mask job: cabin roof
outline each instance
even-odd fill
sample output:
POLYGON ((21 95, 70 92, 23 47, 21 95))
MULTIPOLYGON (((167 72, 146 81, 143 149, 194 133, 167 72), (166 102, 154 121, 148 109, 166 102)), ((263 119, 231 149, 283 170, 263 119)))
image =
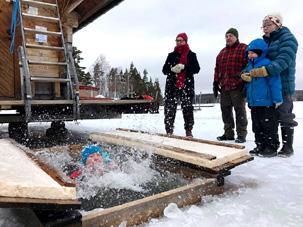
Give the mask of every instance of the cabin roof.
POLYGON ((71 12, 73 11, 77 13, 79 17, 79 26, 73 30, 75 32, 81 29, 87 25, 92 22, 100 16, 104 14, 123 1, 124 0, 76 0, 72 1, 69 1, 69 6, 71 10, 71 12))

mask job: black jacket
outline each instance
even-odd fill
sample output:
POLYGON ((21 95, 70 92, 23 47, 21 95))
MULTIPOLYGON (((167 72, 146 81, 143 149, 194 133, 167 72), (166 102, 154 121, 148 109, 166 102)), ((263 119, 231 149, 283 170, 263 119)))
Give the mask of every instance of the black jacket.
MULTIPOLYGON (((170 91, 172 91, 176 89, 176 75, 175 73, 171 71, 171 66, 172 67, 179 63, 181 55, 180 53, 176 52, 172 52, 170 53, 169 53, 164 65, 162 71, 164 75, 167 75, 165 91, 166 95, 169 95, 170 91)), ((184 89, 190 93, 190 94, 194 95, 194 78, 193 74, 197 74, 200 70, 200 67, 195 53, 191 51, 189 51, 187 58, 187 63, 185 66, 184 70, 186 74, 186 78, 185 85, 184 89)))

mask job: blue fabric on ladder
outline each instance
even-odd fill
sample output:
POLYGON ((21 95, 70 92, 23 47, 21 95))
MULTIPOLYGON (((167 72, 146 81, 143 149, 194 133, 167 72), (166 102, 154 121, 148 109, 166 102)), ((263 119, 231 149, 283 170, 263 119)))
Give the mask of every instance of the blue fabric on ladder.
POLYGON ((14 52, 14 48, 15 34, 16 28, 18 21, 19 4, 19 0, 13 0, 13 5, 12 14, 10 30, 11 41, 10 48, 10 53, 12 53, 14 52))

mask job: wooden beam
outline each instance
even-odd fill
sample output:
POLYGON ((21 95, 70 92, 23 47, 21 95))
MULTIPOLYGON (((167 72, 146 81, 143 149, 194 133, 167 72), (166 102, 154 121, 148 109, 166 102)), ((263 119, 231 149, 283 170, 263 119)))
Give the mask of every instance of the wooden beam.
POLYGON ((103 133, 92 133, 91 135, 90 133, 90 138, 95 141, 100 141, 111 144, 115 144, 124 146, 133 147, 144 150, 149 151, 151 151, 156 154, 166 157, 179 160, 190 163, 200 166, 202 165, 203 167, 211 169, 214 167, 213 163, 209 160, 194 154, 188 154, 185 152, 175 152, 174 150, 165 148, 166 147, 156 146, 156 145, 152 143, 148 143, 145 141, 135 140, 133 139, 110 135, 103 133))
POLYGON ((28 153, 26 153, 27 156, 31 158, 34 162, 54 180, 59 184, 62 186, 69 187, 76 187, 76 183, 72 180, 67 178, 68 179, 64 179, 58 172, 58 171, 51 167, 47 165, 38 159, 35 155, 28 153))
POLYGON ((61 185, 58 181, 64 181, 56 175, 56 172, 52 172, 53 176, 50 176, 44 171, 40 167, 36 162, 29 158, 27 154, 10 139, 0 139, 0 151, 1 155, 0 164, 4 168, 0 168, 0 195, 5 197, 31 198, 49 200, 76 200, 76 187, 66 187, 61 185), (57 177, 56 181, 51 177, 57 177))
POLYGON ((99 10, 103 8, 106 3, 108 3, 108 1, 100 0, 98 1, 99 2, 95 4, 94 7, 93 7, 87 12, 82 16, 81 14, 80 19, 79 25, 80 24, 84 21, 86 20, 94 14, 99 10))
MULTIPOLYGON (((179 139, 184 140, 197 142, 207 144, 217 145, 219 146, 230 147, 238 149, 243 149, 246 147, 242 145, 240 145, 227 143, 223 142, 215 141, 208 140, 195 138, 189 137, 184 137, 176 135, 169 135, 161 133, 156 133, 154 134, 159 136, 166 137, 167 137, 179 139)), ((115 129, 117 130, 131 132, 136 132, 146 134, 151 134, 150 132, 135 130, 131 129, 119 128, 115 129)))
POLYGON ((165 137, 152 134, 140 134, 140 133, 115 130, 117 131, 102 133, 94 133, 90 134, 90 138, 96 141, 100 141, 108 143, 131 147, 135 147, 144 150, 148 150, 159 155, 199 166, 205 168, 206 170, 218 172, 222 171, 225 167, 227 163, 236 159, 249 155, 245 149, 237 149, 232 147, 218 146, 215 144, 204 143, 200 141, 192 141, 182 140, 178 138, 165 137))
POLYGON ((83 0, 76 0, 69 5, 68 6, 66 10, 67 13, 69 14, 70 13, 76 8, 83 2, 85 1, 83 0))
POLYGON ((200 202, 202 197, 206 195, 213 195, 218 194, 223 192, 223 187, 218 187, 215 179, 195 179, 191 184, 175 189, 138 200, 117 206, 103 210, 99 212, 95 212, 86 214, 82 217, 82 225, 85 226, 103 226, 101 227, 117 226, 123 222, 127 222, 127 226, 139 225, 147 221, 152 218, 156 218, 163 215, 163 212, 169 203, 176 203, 180 207, 186 206, 200 202))
MULTIPOLYGON (((145 144, 152 146, 156 148, 167 150, 170 150, 177 153, 182 155, 183 154, 193 155, 197 157, 198 158, 200 158, 208 160, 212 160, 216 159, 216 156, 211 155, 202 153, 198 153, 193 151, 184 149, 177 147, 165 145, 160 144, 156 144, 152 142, 144 141, 145 144)), ((118 139, 118 140, 122 140, 125 139, 124 137, 120 136, 112 135, 112 137, 118 139)), ((139 139, 132 139, 133 142, 143 142, 139 139)))
POLYGON ((36 199, 30 198, 2 197, 0 195, 0 207, 5 208, 24 208, 45 209, 54 209, 58 210, 75 209, 80 209, 81 205, 81 202, 77 200, 69 200, 49 199, 36 199))

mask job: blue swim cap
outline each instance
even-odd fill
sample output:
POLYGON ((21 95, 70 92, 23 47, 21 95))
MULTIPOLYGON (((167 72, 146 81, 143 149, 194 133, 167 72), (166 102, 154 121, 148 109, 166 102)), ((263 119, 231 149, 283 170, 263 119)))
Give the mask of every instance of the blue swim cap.
POLYGON ((103 160, 107 163, 109 163, 111 160, 108 152, 102 150, 102 148, 98 145, 88 145, 83 148, 81 152, 81 162, 84 166, 86 163, 87 159, 91 154, 98 153, 102 156, 103 160))

